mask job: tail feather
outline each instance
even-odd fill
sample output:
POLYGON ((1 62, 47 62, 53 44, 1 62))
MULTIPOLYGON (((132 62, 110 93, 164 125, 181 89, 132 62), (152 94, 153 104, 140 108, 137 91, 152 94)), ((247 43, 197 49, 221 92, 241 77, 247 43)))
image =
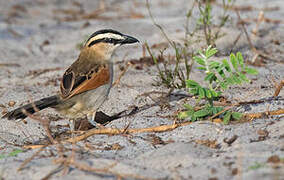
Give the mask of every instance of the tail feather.
POLYGON ((16 109, 10 112, 9 112, 2 117, 3 118, 7 118, 10 120, 23 119, 27 117, 27 115, 24 111, 30 114, 32 114, 45 108, 54 106, 58 104, 60 99, 59 100, 59 96, 55 96, 57 95, 53 96, 52 96, 45 98, 39 100, 29 104, 27 104, 16 109))

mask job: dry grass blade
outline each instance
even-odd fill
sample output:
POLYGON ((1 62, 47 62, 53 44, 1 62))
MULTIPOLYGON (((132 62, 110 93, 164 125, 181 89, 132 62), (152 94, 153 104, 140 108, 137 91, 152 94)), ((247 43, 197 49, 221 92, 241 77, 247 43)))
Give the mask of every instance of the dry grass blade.
POLYGON ((284 114, 284 109, 280 109, 278 110, 270 111, 255 113, 250 113, 244 114, 244 119, 247 120, 251 120, 264 117, 274 115, 280 115, 284 114))
POLYGON ((39 155, 39 153, 43 151, 46 146, 47 148, 47 145, 46 145, 42 147, 30 157, 31 158, 25 159, 25 160, 20 166, 17 170, 18 171, 20 171, 31 161, 38 155, 39 155))
POLYGON ((238 103, 234 104, 230 106, 225 108, 221 111, 215 114, 209 118, 211 121, 216 117, 229 110, 233 108, 233 107, 238 105, 238 103))
MULTIPOLYGON (((28 117, 41 123, 44 128, 51 143, 54 144, 55 141, 53 137, 52 136, 49 125, 50 125, 50 123, 49 119, 42 119, 29 113, 24 109, 22 110, 24 114, 28 117)), ((35 112, 38 112, 38 110, 36 106, 35 105, 34 103, 33 105, 33 109, 34 107, 35 112)))
POLYGON ((70 158, 60 158, 62 159, 58 159, 54 160, 55 163, 64 164, 72 165, 81 170, 92 172, 101 173, 105 173, 109 172, 109 169, 114 167, 117 164, 115 163, 114 163, 107 167, 103 168, 96 168, 89 166, 88 165, 76 162, 73 160, 68 159, 70 158))
POLYGON ((20 67, 20 65, 16 63, 0 63, 0 67, 20 67))
POLYGON ((58 67, 54 68, 49 68, 37 70, 29 71, 27 75, 28 76, 32 76, 32 78, 33 78, 37 77, 41 75, 49 72, 62 70, 62 68, 58 67))
POLYGON ((63 165, 60 165, 51 171, 45 176, 40 180, 47 180, 53 175, 59 172, 64 168, 63 165))
POLYGON ((269 55, 261 51, 257 50, 253 44, 245 26, 242 19, 241 20, 240 14, 238 10, 236 10, 237 18, 238 16, 238 21, 241 22, 241 26, 245 34, 249 44, 250 48, 254 51, 255 55, 255 59, 254 57, 255 60, 258 56, 262 56, 264 58, 280 63, 284 63, 271 55, 269 55))
POLYGON ((65 158, 63 159, 59 159, 54 162, 56 163, 65 164, 71 166, 73 166, 78 169, 83 171, 92 172, 99 174, 108 174, 113 175, 117 177, 117 179, 128 178, 135 179, 148 180, 152 180, 153 178, 142 177, 142 176, 134 174, 125 174, 111 170, 111 168, 115 167, 117 164, 118 163, 114 163, 104 168, 95 168, 88 165, 87 164, 79 163, 75 161, 71 161, 65 158))
POLYGON ((114 86, 118 85, 121 79, 127 71, 130 65, 130 63, 128 62, 123 70, 119 75, 119 76, 116 81, 111 85, 114 86))
POLYGON ((165 32, 163 28, 161 28, 163 27, 159 25, 155 20, 150 9, 150 7, 149 0, 146 0, 146 6, 148 11, 149 17, 150 15, 151 20, 155 26, 159 29, 160 29, 161 32, 166 39, 169 43, 174 49, 176 48, 174 43, 173 43, 165 32))
POLYGON ((284 80, 282 80, 276 88, 275 92, 274 93, 274 97, 278 96, 281 90, 284 85, 284 80))

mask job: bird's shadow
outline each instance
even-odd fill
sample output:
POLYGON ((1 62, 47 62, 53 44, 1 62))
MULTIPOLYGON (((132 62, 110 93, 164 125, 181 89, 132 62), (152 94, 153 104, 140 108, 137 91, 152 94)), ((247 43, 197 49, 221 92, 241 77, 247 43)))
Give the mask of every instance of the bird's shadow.
MULTIPOLYGON (((110 116, 100 111, 96 113, 95 120, 95 122, 102 125, 106 125, 106 124, 110 123, 110 122, 120 118, 130 116, 134 114, 136 114, 139 109, 139 108, 135 106, 135 107, 130 108, 129 110, 125 110, 114 115, 110 116)), ((75 129, 81 131, 85 131, 94 128, 94 126, 86 119, 88 118, 83 118, 85 119, 81 119, 75 126, 75 129)))
MULTIPOLYGON (((95 120, 96 122, 100 124, 105 125, 113 121, 124 117, 128 117, 138 113, 146 110, 152 107, 160 105, 164 101, 159 101, 151 104, 147 104, 139 107, 135 106, 130 107, 126 110, 120 112, 114 115, 110 116, 100 111, 96 113, 95 120)), ((76 124, 75 128, 76 130, 85 131, 94 128, 94 126, 85 118, 81 120, 80 121, 80 122, 76 124)), ((186 97, 190 97, 186 94, 178 93, 171 93, 173 94, 169 94, 169 96, 163 98, 168 98, 168 102, 175 101, 182 99, 186 97)))

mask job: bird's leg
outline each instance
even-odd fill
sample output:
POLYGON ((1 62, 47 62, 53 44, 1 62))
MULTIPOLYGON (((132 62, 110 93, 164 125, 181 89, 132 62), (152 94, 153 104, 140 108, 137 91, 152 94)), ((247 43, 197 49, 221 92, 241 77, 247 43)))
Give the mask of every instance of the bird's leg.
POLYGON ((96 111, 92 111, 91 113, 87 114, 87 118, 89 122, 90 123, 96 128, 100 126, 100 124, 95 121, 96 111))

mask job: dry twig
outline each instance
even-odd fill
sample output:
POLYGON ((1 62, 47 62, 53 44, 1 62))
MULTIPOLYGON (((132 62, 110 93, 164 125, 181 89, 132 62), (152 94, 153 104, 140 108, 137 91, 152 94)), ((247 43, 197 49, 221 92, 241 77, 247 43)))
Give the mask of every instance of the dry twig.
POLYGON ((118 78, 117 79, 112 85, 113 86, 115 86, 119 84, 121 79, 127 71, 130 65, 130 63, 128 62, 121 73, 120 73, 118 78))
POLYGON ((117 163, 114 163, 104 168, 95 168, 88 165, 87 164, 79 163, 75 161, 71 161, 68 159, 64 158, 62 159, 55 160, 55 163, 65 164, 71 166, 73 166, 78 169, 84 171, 90 172, 94 172, 100 174, 110 174, 116 176, 118 179, 123 178, 144 179, 142 180, 151 180, 152 178, 143 177, 139 175, 131 174, 125 174, 117 172, 116 172, 110 169, 117 165, 117 163))
POLYGON ((280 109, 278 110, 270 111, 255 113, 250 113, 244 114, 244 119, 249 120, 249 121, 254 119, 259 118, 265 117, 273 115, 280 115, 284 114, 284 109, 280 109))
POLYGON ((102 134, 115 135, 125 133, 130 133, 132 134, 137 133, 156 132, 163 132, 172 130, 178 127, 183 126, 190 124, 192 123, 190 122, 184 122, 184 123, 168 125, 157 126, 153 127, 146 128, 132 129, 115 129, 111 128, 99 129, 92 129, 81 135, 76 137, 67 139, 65 142, 74 143, 81 141, 87 138, 96 134, 102 134))
POLYGON ((254 46, 246 29, 244 25, 244 23, 242 23, 243 21, 241 18, 238 10, 236 10, 236 13, 238 17, 239 21, 240 23, 241 21, 241 26, 245 34, 249 44, 250 48, 252 49, 255 54, 254 58, 252 59, 254 59, 253 62, 258 56, 262 56, 264 58, 269 59, 276 62, 281 63, 283 62, 281 61, 280 61, 276 58, 271 55, 269 55, 261 51, 257 50, 254 46))
POLYGON ((39 153, 43 151, 45 147, 49 146, 48 145, 44 145, 46 146, 43 146, 29 158, 24 160, 24 161, 17 170, 18 171, 20 171, 31 161, 38 155, 39 155, 39 153))
POLYGON ((284 80, 282 80, 276 88, 275 92, 274 93, 274 97, 278 96, 281 90, 284 85, 284 80))

